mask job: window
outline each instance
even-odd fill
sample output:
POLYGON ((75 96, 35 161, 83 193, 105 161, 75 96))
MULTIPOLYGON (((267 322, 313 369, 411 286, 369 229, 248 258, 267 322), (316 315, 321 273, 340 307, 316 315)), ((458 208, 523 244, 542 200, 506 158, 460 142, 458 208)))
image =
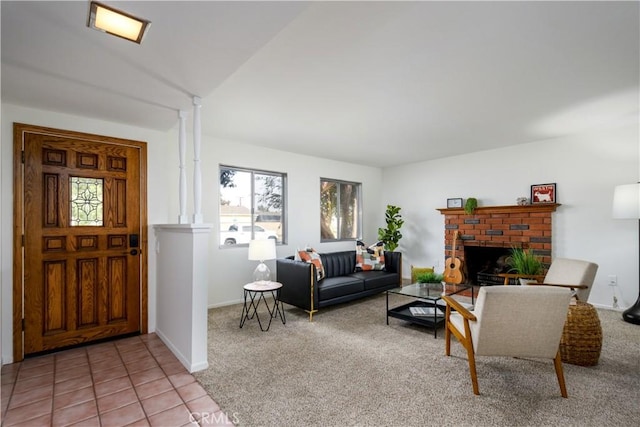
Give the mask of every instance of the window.
POLYGON ((348 182, 321 178, 321 241, 338 240, 350 240, 360 238, 361 222, 361 183, 348 182))
POLYGON ((256 219, 256 222, 280 222, 281 218, 281 215, 277 214, 259 214, 256 219))
POLYGON ((70 183, 70 226, 103 226, 103 183, 102 179, 79 177, 71 177, 69 181, 70 183))
POLYGON ((286 243, 285 222, 285 198, 286 174, 274 172, 247 169, 220 165, 220 246, 246 245, 254 238, 273 238, 278 243, 286 243))

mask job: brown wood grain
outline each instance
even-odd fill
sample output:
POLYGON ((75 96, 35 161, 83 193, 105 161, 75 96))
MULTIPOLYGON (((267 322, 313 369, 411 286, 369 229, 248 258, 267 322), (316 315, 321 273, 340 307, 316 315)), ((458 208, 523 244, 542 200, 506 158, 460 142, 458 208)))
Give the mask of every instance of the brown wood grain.
POLYGON ((14 287, 13 297, 14 317, 14 361, 22 360, 24 355, 130 333, 147 331, 147 265, 146 143, 138 141, 47 128, 15 123, 14 128, 14 287), (95 178, 103 181, 103 226, 71 226, 70 177, 95 178), (134 254, 128 246, 129 234, 139 234, 139 246, 134 254), (23 339, 21 326, 23 308, 25 328, 23 339))

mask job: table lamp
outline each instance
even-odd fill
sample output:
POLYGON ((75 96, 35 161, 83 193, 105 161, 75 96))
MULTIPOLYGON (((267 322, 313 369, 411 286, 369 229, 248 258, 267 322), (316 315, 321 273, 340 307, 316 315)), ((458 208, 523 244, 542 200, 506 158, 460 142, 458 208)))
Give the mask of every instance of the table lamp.
POLYGON ((248 257, 249 260, 260 261, 253 274, 254 281, 260 283, 267 283, 271 281, 271 274, 269 269, 264 262, 266 260, 271 260, 276 258, 276 248, 274 239, 259 239, 257 240, 251 240, 249 244, 248 257))
MULTIPOLYGON (((640 221, 640 182, 636 184, 628 184, 616 186, 614 191, 613 206, 613 218, 626 219, 637 219, 640 221)), ((640 324, 640 284, 639 286, 639 295, 637 300, 634 305, 624 311, 622 315, 623 319, 629 323, 640 324)), ((640 243, 640 230, 639 232, 639 245, 640 243)), ((640 229, 640 222, 639 223, 639 231, 640 229)), ((639 263, 640 266, 640 258, 639 263)))

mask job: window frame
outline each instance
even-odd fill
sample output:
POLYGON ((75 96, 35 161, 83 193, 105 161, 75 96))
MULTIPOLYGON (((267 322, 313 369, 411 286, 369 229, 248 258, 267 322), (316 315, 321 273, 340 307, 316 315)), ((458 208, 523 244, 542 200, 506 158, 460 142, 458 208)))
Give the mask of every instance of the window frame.
MULTIPOLYGON (((234 166, 226 164, 218 164, 218 188, 219 192, 218 199, 218 244, 219 248, 248 247, 248 243, 238 243, 231 245, 226 245, 220 242, 220 238, 223 232, 227 232, 228 228, 223 230, 222 223, 222 184, 220 178, 222 170, 233 170, 237 172, 250 173, 250 188, 251 200, 250 215, 251 239, 255 238, 255 234, 256 226, 271 232, 255 220, 261 215, 274 214, 279 214, 281 219, 276 223, 280 224, 280 238, 276 240, 276 245, 287 245, 287 220, 288 216, 286 212, 287 202, 287 173, 260 169, 234 166), (255 183, 256 179, 256 175, 267 175, 277 177, 281 179, 282 183, 280 204, 281 208, 279 213, 263 212, 257 213, 257 207, 255 202, 256 194, 255 183)), ((246 225, 239 223, 235 225, 246 225)))
MULTIPOLYGON (((354 241, 362 239, 363 219, 362 183, 359 182, 343 180, 331 178, 320 177, 320 243, 331 242, 354 241), (341 185, 348 184, 353 186, 356 190, 356 197, 357 208, 356 222, 357 232, 355 237, 343 238, 339 237, 332 239, 323 238, 322 233, 322 187, 325 182, 336 184, 338 189, 337 199, 340 204, 340 193, 341 185)), ((340 214, 340 206, 338 206, 337 213, 338 211, 337 220, 338 227, 337 230, 337 236, 341 235, 340 225, 341 227, 340 214)))

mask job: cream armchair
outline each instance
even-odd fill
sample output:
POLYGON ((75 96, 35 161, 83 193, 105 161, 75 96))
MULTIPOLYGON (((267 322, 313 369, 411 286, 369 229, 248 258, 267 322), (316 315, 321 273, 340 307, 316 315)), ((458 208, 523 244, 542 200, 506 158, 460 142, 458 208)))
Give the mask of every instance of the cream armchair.
POLYGON ((457 338, 467 351, 470 372, 474 394, 478 395, 479 391, 475 360, 476 356, 499 356, 553 359, 562 397, 567 397, 567 393, 559 348, 560 341, 571 297, 571 290, 564 288, 545 286, 500 286, 480 288, 473 313, 469 311, 453 298, 448 296, 442 296, 447 304, 445 319, 445 354, 450 356, 450 343, 452 334, 457 338))
POLYGON ((574 259, 562 258, 555 258, 552 262, 543 282, 543 285, 567 287, 573 289, 576 297, 579 301, 587 302, 598 269, 598 265, 592 262, 574 259))

